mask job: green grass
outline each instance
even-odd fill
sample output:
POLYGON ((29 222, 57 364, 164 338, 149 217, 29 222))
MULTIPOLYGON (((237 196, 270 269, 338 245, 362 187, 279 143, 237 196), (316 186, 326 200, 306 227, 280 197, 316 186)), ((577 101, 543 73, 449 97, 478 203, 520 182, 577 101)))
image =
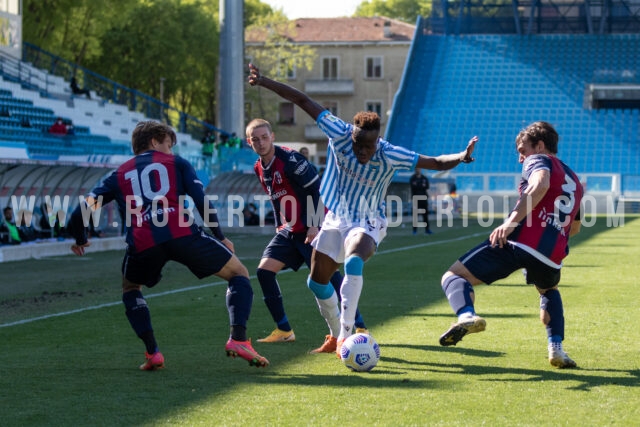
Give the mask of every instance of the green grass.
MULTIPOLYGON (((168 264, 162 283, 146 292, 157 336, 168 366, 159 372, 138 372, 144 348, 128 326, 121 304, 119 271, 122 253, 96 253, 81 259, 73 256, 0 264, 0 410, 1 426, 54 425, 75 426, 126 425, 390 425, 563 425, 576 426, 637 425, 640 418, 640 334, 637 320, 640 289, 637 285, 640 220, 627 216, 624 228, 608 228, 603 217, 576 237, 564 267, 561 288, 565 304, 566 330, 565 348, 580 366, 579 370, 556 370, 546 360, 546 333, 539 320, 537 292, 517 273, 495 284, 476 288, 476 308, 487 320, 487 331, 467 337, 456 347, 439 347, 438 338, 454 319, 439 284, 440 276, 457 257, 487 236, 489 230, 477 226, 438 228, 432 237, 412 236, 409 228, 392 229, 377 254, 365 267, 365 283, 360 305, 370 330, 381 346, 382 360, 371 373, 351 373, 332 355, 311 355, 307 352, 321 343, 327 329, 305 284, 307 270, 279 275, 287 311, 298 338, 295 343, 254 345, 272 364, 266 369, 250 368, 245 361, 226 358, 223 347, 228 335, 228 317, 224 304, 225 286, 215 278, 196 280, 183 266, 168 264), (107 306, 25 323, 19 321, 102 304, 107 306)), ((269 235, 231 236, 241 257, 253 273, 269 235)), ((256 280, 252 280, 256 296, 248 333, 255 339, 268 333, 273 327, 256 280)))

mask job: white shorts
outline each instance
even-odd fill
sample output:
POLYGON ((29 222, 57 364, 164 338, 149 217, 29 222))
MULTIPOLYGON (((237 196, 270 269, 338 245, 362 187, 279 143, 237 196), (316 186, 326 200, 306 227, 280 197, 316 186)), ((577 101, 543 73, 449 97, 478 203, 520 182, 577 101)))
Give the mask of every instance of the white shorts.
POLYGON ((346 218, 341 218, 332 212, 328 211, 322 224, 322 228, 311 243, 316 250, 327 255, 339 264, 344 263, 345 255, 345 248, 351 237, 362 233, 371 237, 375 242, 377 247, 387 234, 387 219, 378 217, 374 220, 368 220, 365 222, 352 222, 346 218))

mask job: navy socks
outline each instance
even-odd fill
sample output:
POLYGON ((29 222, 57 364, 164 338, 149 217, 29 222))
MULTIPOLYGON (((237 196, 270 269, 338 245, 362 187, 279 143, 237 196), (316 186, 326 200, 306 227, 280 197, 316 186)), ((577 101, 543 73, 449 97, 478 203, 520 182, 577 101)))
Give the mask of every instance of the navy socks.
POLYGON ((276 273, 265 269, 257 268, 257 277, 263 293, 263 299, 274 321, 277 325, 278 329, 285 331, 289 331, 292 329, 286 316, 282 299, 282 295, 276 277, 276 273))
POLYGON ((125 312, 131 326, 138 337, 144 342, 147 353, 152 354, 158 351, 157 343, 152 329, 150 313, 146 301, 139 290, 134 290, 123 293, 122 300, 126 310, 125 312))
POLYGON ((546 327, 549 342, 561 342, 564 338, 564 327, 565 325, 563 311, 563 305, 560 293, 556 288, 551 290, 548 290, 540 296, 540 309, 545 311, 549 314, 550 320, 546 327))
POLYGON ((246 324, 249 318, 250 314, 253 297, 253 291, 248 278, 243 276, 235 276, 230 279, 226 295, 226 301, 229 314, 231 329, 231 338, 237 341, 246 341, 246 324))

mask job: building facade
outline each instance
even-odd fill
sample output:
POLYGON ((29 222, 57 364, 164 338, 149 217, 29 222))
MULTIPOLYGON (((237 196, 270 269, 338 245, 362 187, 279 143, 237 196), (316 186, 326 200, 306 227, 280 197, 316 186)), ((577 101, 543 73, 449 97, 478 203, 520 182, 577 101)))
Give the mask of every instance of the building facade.
MULTIPOLYGON (((383 17, 356 17, 352 18, 302 18, 294 21, 296 31, 290 38, 290 42, 309 45, 317 52, 311 70, 301 69, 292 69, 286 79, 287 83, 303 91, 337 115, 348 121, 359 111, 375 111, 380 115, 382 123, 381 135, 388 121, 395 94, 398 89, 413 36, 415 27, 403 22, 383 17)), ((315 163, 323 164, 326 159, 326 139, 309 116, 300 109, 272 94, 264 94, 270 103, 277 103, 277 118, 274 124, 278 143, 291 142, 294 149, 302 145, 311 146, 311 152, 315 163)), ((259 32, 246 32, 246 46, 259 46, 264 43, 259 32)), ((251 119, 252 113, 257 110, 249 104, 247 121, 251 119)))

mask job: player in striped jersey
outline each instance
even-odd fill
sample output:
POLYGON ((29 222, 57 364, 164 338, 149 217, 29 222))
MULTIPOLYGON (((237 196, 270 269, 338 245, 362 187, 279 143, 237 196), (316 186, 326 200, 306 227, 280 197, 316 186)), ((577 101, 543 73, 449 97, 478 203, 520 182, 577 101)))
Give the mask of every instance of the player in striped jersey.
POLYGON ((327 167, 323 176, 320 190, 321 198, 328 209, 321 230, 312 243, 314 248, 308 285, 327 307, 338 304, 338 299, 332 287, 328 285, 330 277, 339 265, 344 263, 345 276, 341 289, 341 329, 337 343, 325 342, 326 346, 335 345, 339 357, 341 343, 353 332, 356 309, 363 285, 363 265, 375 252, 378 245, 386 235, 385 199, 388 186, 396 170, 408 170, 416 167, 435 170, 449 170, 462 162, 467 163, 473 161, 472 153, 478 137, 472 137, 464 151, 454 154, 429 157, 392 144, 380 138, 380 118, 374 112, 360 112, 355 115, 353 124, 348 123, 335 116, 305 94, 294 88, 261 75, 258 68, 249 63, 249 83, 254 86, 262 86, 295 104, 312 117, 323 132, 329 139, 327 167))
POLYGON ((568 238, 580 231, 580 206, 583 190, 577 175, 557 157, 558 134, 551 124, 542 121, 533 123, 519 133, 516 139, 516 146, 523 169, 519 187, 520 197, 514 208, 502 225, 493 230, 488 239, 468 252, 452 265, 442 278, 442 287, 458 319, 439 339, 442 346, 455 345, 467 334, 484 331, 486 320, 476 315, 474 307, 475 295, 472 286, 484 283, 489 284, 503 278, 520 269, 526 269, 526 282, 535 285, 540 295, 540 317, 547 330, 549 362, 557 368, 570 368, 578 366, 563 350, 564 328, 563 304, 558 288, 563 258, 569 253, 568 238))
POLYGON ((215 209, 204 193, 203 187, 191 165, 181 157, 173 155, 172 148, 176 142, 176 134, 168 125, 153 121, 138 122, 132 134, 132 148, 135 156, 123 164, 93 190, 87 198, 72 213, 69 223, 69 230, 76 242, 71 249, 77 255, 82 256, 89 245, 87 230, 91 214, 105 204, 115 200, 118 205, 122 219, 127 225, 127 247, 122 267, 123 302, 130 325, 146 347, 145 362, 140 366, 140 370, 156 370, 164 367, 164 357, 158 348, 151 322, 150 311, 141 291, 143 286, 151 288, 160 281, 162 268, 170 259, 187 266, 199 279, 213 275, 228 281, 227 304, 230 320, 230 337, 225 347, 228 356, 240 356, 252 365, 265 367, 270 362, 255 351, 246 335, 246 324, 251 310, 253 294, 247 269, 234 254, 234 245, 223 234, 219 226, 215 209), (213 236, 209 235, 193 222, 193 217, 185 207, 186 196, 190 196, 213 236))

